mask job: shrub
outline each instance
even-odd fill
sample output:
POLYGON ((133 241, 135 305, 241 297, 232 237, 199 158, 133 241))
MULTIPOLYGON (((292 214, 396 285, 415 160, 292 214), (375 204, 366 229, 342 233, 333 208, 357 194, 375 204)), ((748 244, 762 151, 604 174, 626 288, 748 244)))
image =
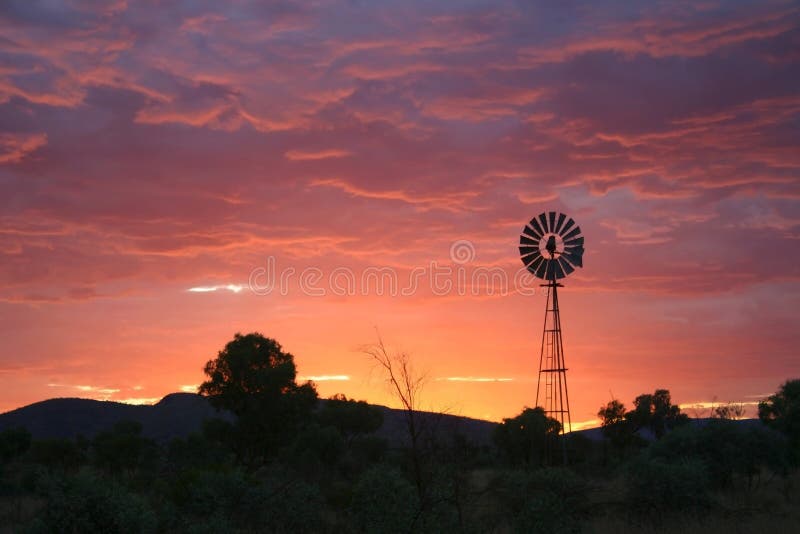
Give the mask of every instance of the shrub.
POLYGON ((709 479, 705 465, 697 459, 684 460, 674 463, 668 463, 660 459, 647 457, 643 455, 628 466, 627 474, 626 501, 630 507, 630 511, 636 516, 657 519, 666 513, 679 511, 683 513, 705 509, 709 503, 708 497, 709 479))
POLYGON ((725 420, 713 420, 703 427, 688 426, 674 430, 659 441, 651 444, 647 451, 648 456, 671 464, 678 463, 687 458, 700 462, 704 465, 710 484, 718 489, 733 485, 735 475, 745 476, 750 481, 764 466, 780 473, 786 462, 786 449, 784 441, 780 435, 763 428, 745 428, 736 422, 725 420))
POLYGON ((88 472, 81 472, 73 476, 50 482, 45 492, 47 503, 40 525, 48 532, 101 532, 136 533, 155 532, 157 527, 155 515, 144 498, 128 491, 122 486, 111 480, 97 476, 88 472))
POLYGON ((411 531, 418 511, 418 503, 415 487, 396 470, 384 467, 375 467, 368 470, 360 477, 355 486, 349 512, 354 526, 358 531, 368 533, 401 532, 411 531))
POLYGON ((504 518, 498 519, 508 521, 515 531, 532 533, 559 532, 567 533, 580 532, 584 520, 589 515, 589 504, 586 483, 570 470, 559 468, 549 468, 531 472, 517 471, 507 473, 495 482, 495 493, 504 507, 504 518))

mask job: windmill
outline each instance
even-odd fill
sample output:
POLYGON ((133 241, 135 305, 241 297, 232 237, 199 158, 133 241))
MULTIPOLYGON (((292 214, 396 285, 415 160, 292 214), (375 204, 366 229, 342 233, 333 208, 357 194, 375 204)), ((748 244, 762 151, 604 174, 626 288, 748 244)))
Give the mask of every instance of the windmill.
MULTIPOLYGON (((546 281, 542 286, 547 288, 547 299, 540 357, 536 404, 544 409, 546 415, 560 421, 562 434, 571 431, 571 423, 561 328, 561 322, 557 291, 563 285, 557 281, 574 272, 575 268, 583 266, 584 240, 579 226, 564 214, 550 211, 533 218, 522 230, 519 249, 523 265, 535 276, 546 281)), ((562 438, 563 460, 566 464, 566 446, 562 438)))

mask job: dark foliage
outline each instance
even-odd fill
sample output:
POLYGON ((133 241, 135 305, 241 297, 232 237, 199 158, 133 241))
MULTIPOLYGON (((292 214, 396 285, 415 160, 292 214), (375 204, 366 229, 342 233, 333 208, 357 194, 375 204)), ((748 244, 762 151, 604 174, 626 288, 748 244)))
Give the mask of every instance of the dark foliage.
POLYGON ((670 391, 663 389, 658 389, 652 394, 643 394, 634 399, 634 410, 625 413, 625 419, 633 426, 633 430, 647 429, 651 431, 656 438, 660 438, 669 430, 688 422, 687 414, 682 414, 678 406, 671 403, 670 391))
POLYGON ((784 383, 774 395, 759 403, 758 412, 759 417, 764 423, 786 435, 790 441, 792 448, 792 459, 795 464, 800 464, 800 379, 793 379, 784 383))
POLYGON ((590 510, 588 496, 588 487, 585 481, 568 469, 560 468, 547 468, 536 471, 512 471, 504 473, 494 482, 494 489, 500 499, 502 515, 496 519, 499 524, 508 522, 515 532, 544 533, 556 532, 567 533, 580 532, 584 520, 588 518, 590 510))
POLYGON ((156 463, 158 452, 155 442, 141 436, 142 429, 141 424, 135 421, 121 421, 115 425, 112 430, 99 433, 92 442, 93 459, 97 466, 112 473, 118 473, 152 466, 156 463))
POLYGON ((548 460, 548 451, 552 451, 556 447, 557 436, 561 429, 561 425, 557 420, 547 417, 543 408, 525 408, 517 417, 505 419, 497 428, 494 435, 495 444, 505 457, 512 464, 531 466, 543 466, 548 460))
MULTIPOLYGON (((293 358, 274 341, 257 334, 237 335, 206 368, 210 378, 201 389, 208 399, 191 395, 166 397, 158 414, 168 405, 175 421, 197 409, 206 415, 204 424, 194 423, 169 440, 152 438, 146 418, 101 417, 106 425, 88 438, 45 438, 13 425, 0 432, 0 530, 30 532, 300 532, 590 532, 592 520, 608 515, 627 518, 634 531, 651 529, 676 518, 686 523, 710 516, 730 516, 734 512, 718 503, 723 492, 754 496, 773 480, 783 481, 778 497, 790 501, 793 490, 791 452, 796 446, 797 381, 789 381, 759 407, 763 423, 730 420, 731 412, 718 412, 709 422, 688 424, 666 389, 637 397, 632 412, 614 400, 599 410, 603 428, 593 433, 576 433, 561 441, 559 424, 539 408, 527 409, 499 425, 412 410, 417 440, 408 439, 408 409, 394 411, 337 395, 315 407, 316 393, 311 385, 297 385, 293 358), (555 469, 564 443, 571 466, 555 469), (494 429, 494 447, 486 439, 487 429, 494 429), (209 400, 229 412, 209 410, 209 400), (614 451, 614 462, 607 462, 609 448, 614 451)), ((762 495, 747 501, 746 513, 771 513, 775 503, 762 495)), ((36 420, 52 407, 40 402, 33 412, 36 420)), ((97 403, 114 412, 115 403, 97 403)), ((81 426, 89 418, 75 417, 81 426)))
POLYGON ((673 464, 644 454, 627 466, 627 482, 625 500, 630 513, 635 517, 659 521, 666 515, 678 512, 686 515, 700 513, 709 507, 709 479, 706 468, 701 460, 690 457, 681 459, 673 464))
POLYGON ((765 468, 775 472, 785 471, 787 452, 785 441, 778 435, 761 427, 744 428, 734 422, 726 420, 713 420, 704 426, 685 426, 675 430, 648 448, 647 457, 671 465, 681 464, 687 457, 700 464, 710 485, 717 488, 726 488, 733 485, 737 476, 746 482, 747 486, 751 487, 755 479, 765 468))
POLYGON ((4 463, 18 457, 27 451, 31 444, 31 434, 25 427, 15 427, 4 430, 0 433, 0 459, 4 463))
POLYGON ((244 335, 237 333, 216 358, 206 364, 204 371, 208 378, 199 388, 199 392, 208 397, 214 407, 230 411, 237 416, 234 438, 239 456, 250 464, 258 464, 266 457, 275 453, 298 428, 307 420, 317 401, 317 394, 312 384, 306 383, 299 386, 296 382, 296 369, 293 356, 283 350, 279 343, 258 333, 244 335))
POLYGON ((318 412, 318 419, 323 426, 334 426, 349 443, 354 436, 372 433, 378 430, 383 424, 383 414, 378 408, 363 401, 358 401, 350 399, 343 395, 334 395, 324 402, 318 412))

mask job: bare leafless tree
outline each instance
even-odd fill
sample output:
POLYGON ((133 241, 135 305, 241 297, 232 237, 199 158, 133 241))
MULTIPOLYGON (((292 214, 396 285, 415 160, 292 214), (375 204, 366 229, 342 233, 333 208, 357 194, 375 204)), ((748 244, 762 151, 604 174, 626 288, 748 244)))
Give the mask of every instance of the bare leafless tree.
POLYGON ((424 498, 426 483, 424 472, 422 443, 425 426, 419 415, 421 393, 427 381, 425 373, 419 373, 414 368, 409 354, 401 351, 389 351, 379 334, 377 342, 371 345, 364 347, 364 351, 385 375, 387 383, 392 393, 402 405, 410 448, 415 481, 420 498, 424 498))
POLYGON ((721 419, 735 420, 743 418, 746 413, 746 407, 741 403, 729 402, 726 404, 717 406, 713 410, 712 416, 721 419))

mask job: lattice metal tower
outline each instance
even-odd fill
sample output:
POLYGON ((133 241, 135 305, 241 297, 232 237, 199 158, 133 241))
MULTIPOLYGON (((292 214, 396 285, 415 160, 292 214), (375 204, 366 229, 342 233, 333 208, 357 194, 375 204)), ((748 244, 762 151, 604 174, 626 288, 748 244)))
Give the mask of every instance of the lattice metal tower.
POLYGON ((571 420, 562 337, 560 313, 557 288, 564 286, 557 281, 573 272, 576 267, 582 267, 582 258, 584 251, 580 227, 575 225, 574 220, 561 213, 547 212, 532 219, 524 228, 520 237, 520 252, 523 263, 532 274, 546 281, 542 286, 547 288, 547 298, 540 356, 536 400, 536 405, 543 408, 547 416, 557 420, 561 425, 563 463, 567 462, 564 434, 571 431, 571 420))

